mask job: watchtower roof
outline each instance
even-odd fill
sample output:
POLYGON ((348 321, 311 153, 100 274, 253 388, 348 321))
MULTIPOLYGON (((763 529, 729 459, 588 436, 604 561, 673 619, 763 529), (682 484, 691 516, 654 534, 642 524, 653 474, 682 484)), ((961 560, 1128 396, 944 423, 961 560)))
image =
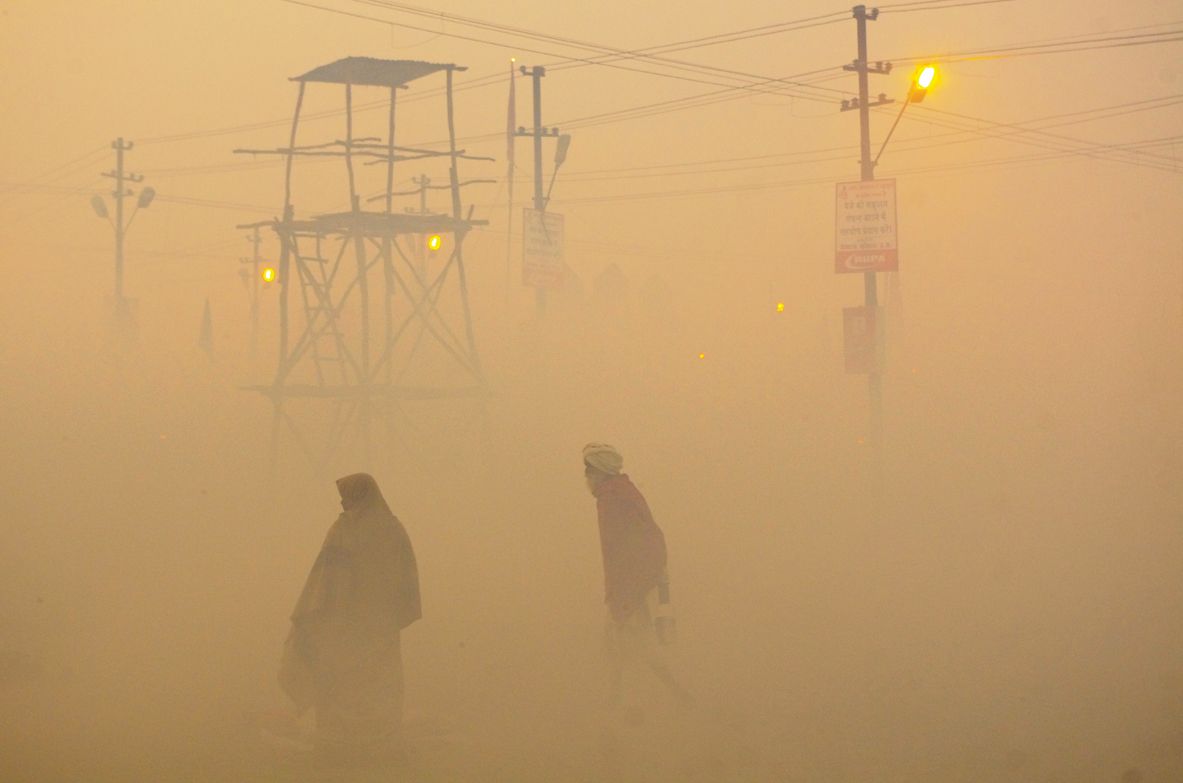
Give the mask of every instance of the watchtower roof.
POLYGON ((402 86, 409 82, 442 70, 467 70, 457 65, 408 60, 390 60, 367 57, 347 57, 316 68, 291 80, 297 81, 393 87, 402 86))

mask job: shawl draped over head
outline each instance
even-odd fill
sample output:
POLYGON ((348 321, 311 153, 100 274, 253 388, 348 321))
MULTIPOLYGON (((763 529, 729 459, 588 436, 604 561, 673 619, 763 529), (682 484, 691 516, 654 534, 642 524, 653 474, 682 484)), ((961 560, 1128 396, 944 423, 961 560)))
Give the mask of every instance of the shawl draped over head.
POLYGON ((389 509, 375 480, 367 474, 354 474, 337 480, 343 511, 330 529, 291 616, 292 625, 280 674, 281 686, 301 709, 311 706, 341 673, 354 670, 368 657, 383 657, 392 644, 397 648, 399 631, 422 616, 417 563, 407 531, 389 509))
POLYGON ((606 443, 593 442, 586 445, 583 449, 583 458, 585 464, 603 473, 610 475, 620 474, 623 464, 623 458, 615 447, 606 443))
POLYGON ((643 604, 646 594, 661 582, 665 573, 667 555, 664 535, 655 522, 645 499, 626 474, 612 475, 599 483, 593 491, 596 498, 605 580, 605 601, 614 619, 621 623, 643 604))

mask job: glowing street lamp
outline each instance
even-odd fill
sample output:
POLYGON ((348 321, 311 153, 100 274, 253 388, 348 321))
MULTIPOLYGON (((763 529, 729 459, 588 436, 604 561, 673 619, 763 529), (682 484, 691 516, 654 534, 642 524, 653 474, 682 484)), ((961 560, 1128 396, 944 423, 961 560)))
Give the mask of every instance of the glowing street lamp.
POLYGON ((426 245, 428 249, 433 252, 440 250, 442 246, 442 238, 440 234, 433 234, 428 237, 426 245))
POLYGON ((917 69, 910 86, 907 98, 902 103, 901 109, 891 127, 879 151, 875 157, 872 166, 876 165, 895 129, 909 104, 923 101, 929 88, 933 85, 937 74, 937 68, 935 64, 927 64, 917 69))
POLYGON ((271 283, 275 281, 277 277, 277 274, 275 268, 270 266, 265 266, 261 272, 261 278, 266 283, 271 283))
POLYGON ((929 64, 921 67, 918 71, 909 90, 908 101, 916 103, 921 102, 924 98, 928 90, 932 85, 936 76, 936 66, 929 64))

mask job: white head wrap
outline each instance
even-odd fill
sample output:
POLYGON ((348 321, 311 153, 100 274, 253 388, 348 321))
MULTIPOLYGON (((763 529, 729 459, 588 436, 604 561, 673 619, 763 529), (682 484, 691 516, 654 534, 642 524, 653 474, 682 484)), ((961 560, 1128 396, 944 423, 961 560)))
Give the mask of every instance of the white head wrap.
POLYGON ((609 475, 619 474, 623 465, 623 458, 613 445, 605 443, 594 442, 586 445, 583 449, 583 458, 585 463, 598 470, 609 475))

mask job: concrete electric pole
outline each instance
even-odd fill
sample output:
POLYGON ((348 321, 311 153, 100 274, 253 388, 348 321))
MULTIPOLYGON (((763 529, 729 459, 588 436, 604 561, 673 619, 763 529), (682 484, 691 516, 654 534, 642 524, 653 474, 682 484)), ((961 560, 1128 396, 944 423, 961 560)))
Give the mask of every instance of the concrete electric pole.
MULTIPOLYGON (((558 128, 544 128, 542 122, 541 99, 541 79, 546 73, 544 66, 535 66, 531 68, 520 66, 520 74, 532 76, 533 90, 533 129, 517 128, 515 136, 533 136, 534 180, 534 209, 540 213, 545 212, 547 200, 543 185, 542 152, 542 139, 547 136, 558 137, 558 128)), ((539 285, 536 289, 536 304, 539 317, 545 315, 547 297, 546 288, 539 285)))
MULTIPOLYGON (((122 338, 133 335, 135 325, 130 301, 124 296, 124 241, 126 231, 138 210, 149 206, 155 196, 154 188, 146 187, 140 191, 135 210, 127 221, 124 220, 124 198, 134 193, 126 184, 142 182, 144 176, 124 171, 124 152, 131 150, 134 145, 121 137, 111 143, 111 147, 116 151, 116 168, 100 175, 116 181, 112 193, 115 203, 115 215, 112 223, 115 233, 115 275, 113 297, 113 305, 116 327, 122 338)), ((100 196, 96 195, 92 200, 92 206, 99 217, 109 219, 105 204, 100 196)))
MULTIPOLYGON (((250 357, 253 362, 257 356, 260 302, 259 297, 259 285, 261 277, 260 265, 261 259, 259 250, 262 240, 260 234, 260 225, 254 225, 252 235, 246 239, 253 245, 252 258, 240 258, 240 264, 250 264, 248 291, 250 303, 251 326, 250 345, 250 357)), ((243 274, 244 279, 248 277, 248 274, 243 274)))
MULTIPOLYGON (((874 180, 875 162, 871 155, 870 122, 869 114, 872 107, 892 103, 882 92, 874 102, 870 101, 868 77, 871 73, 883 75, 890 73, 891 64, 879 62, 872 66, 868 61, 867 48, 867 20, 876 21, 880 9, 874 8, 869 10, 863 5, 853 6, 852 12, 857 24, 857 59, 851 64, 844 66, 845 70, 857 72, 859 95, 857 101, 860 123, 860 180, 865 181, 874 180)), ((868 387, 870 406, 869 440, 875 452, 877 461, 881 460, 882 438, 882 368, 876 364, 868 375, 868 387)), ((876 272, 867 270, 864 274, 864 306, 869 309, 878 306, 878 297, 876 272)), ((882 330, 881 319, 876 318, 876 330, 882 330)), ((843 109, 856 108, 845 101, 843 109)))

